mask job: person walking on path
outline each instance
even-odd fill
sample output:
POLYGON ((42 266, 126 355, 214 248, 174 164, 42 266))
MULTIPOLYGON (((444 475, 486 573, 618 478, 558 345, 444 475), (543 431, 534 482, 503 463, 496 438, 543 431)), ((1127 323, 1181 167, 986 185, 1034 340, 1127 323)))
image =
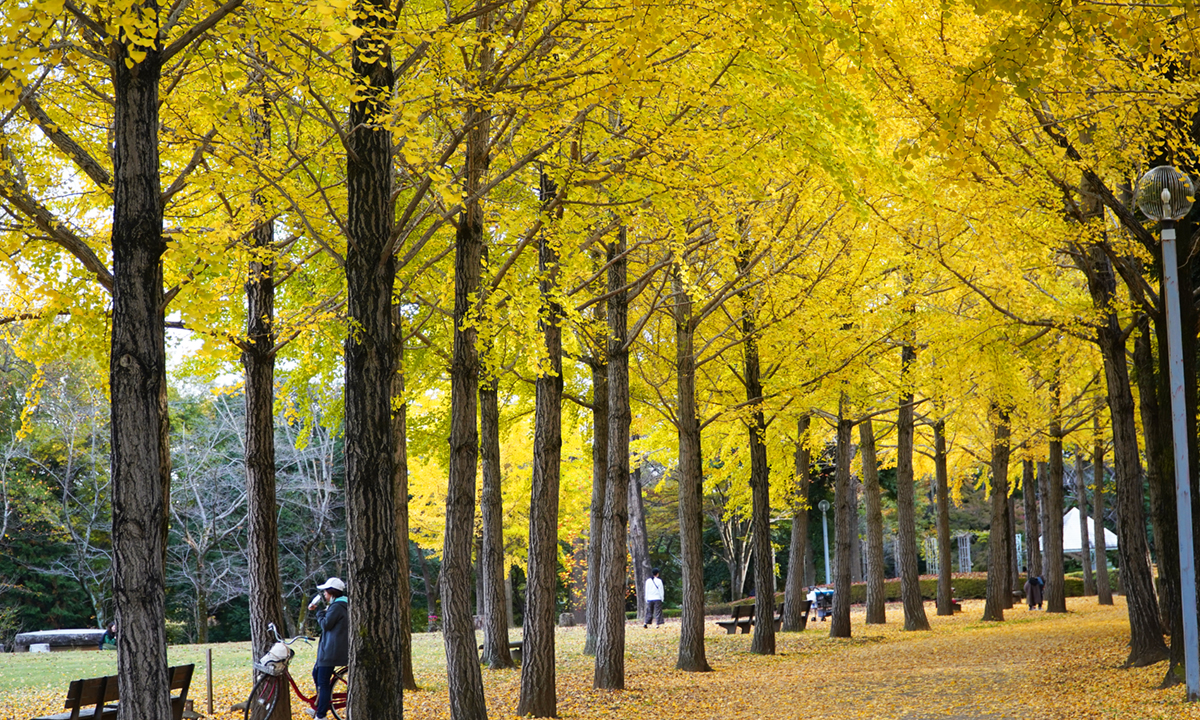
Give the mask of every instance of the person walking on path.
POLYGON ((664 623, 662 607, 664 596, 664 589, 659 570, 655 568, 647 579, 645 585, 645 593, 646 607, 643 627, 647 628, 652 620, 660 626, 664 623))
POLYGON ((325 718, 332 704, 332 681, 336 667, 348 665, 348 601, 345 583, 337 577, 329 577, 326 582, 318 587, 322 594, 314 597, 309 606, 310 611, 315 609, 323 596, 328 607, 316 611, 316 620, 321 629, 313 675, 317 691, 316 708, 305 708, 306 713, 320 719, 325 718))
POLYGON ((1032 610, 1042 610, 1043 594, 1041 578, 1030 575, 1024 585, 1024 589, 1029 609, 1032 610))

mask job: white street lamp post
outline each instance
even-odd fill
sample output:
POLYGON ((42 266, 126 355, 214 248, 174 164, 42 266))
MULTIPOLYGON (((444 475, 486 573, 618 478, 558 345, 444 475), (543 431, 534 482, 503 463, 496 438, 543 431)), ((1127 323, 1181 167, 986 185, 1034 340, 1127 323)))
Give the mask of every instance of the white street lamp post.
POLYGON ((1185 217, 1193 205, 1195 192, 1190 178, 1172 166, 1159 166, 1149 171, 1139 180, 1135 195, 1138 206, 1147 217, 1160 221, 1165 309, 1167 331, 1174 452, 1182 614, 1185 655, 1185 674, 1187 701, 1200 700, 1200 640, 1198 636, 1195 561, 1194 555, 1188 448, 1185 409, 1185 385, 1183 365, 1175 226, 1174 222, 1185 217))
POLYGON ((825 585, 831 584, 831 571, 829 551, 828 528, 826 512, 830 509, 830 503, 824 499, 819 502, 818 507, 822 513, 824 545, 825 573, 825 585))

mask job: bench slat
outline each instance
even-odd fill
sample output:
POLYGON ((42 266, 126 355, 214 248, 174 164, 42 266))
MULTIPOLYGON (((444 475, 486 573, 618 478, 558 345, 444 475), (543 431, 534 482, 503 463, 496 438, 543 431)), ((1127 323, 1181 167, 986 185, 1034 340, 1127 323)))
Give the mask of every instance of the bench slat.
MULTIPOLYGON (((117 715, 116 705, 119 701, 119 685, 117 676, 104 677, 75 680, 70 683, 64 705, 68 712, 37 717, 32 720, 114 720, 117 715)), ((171 697, 172 713, 174 720, 181 720, 182 714, 195 668, 194 664, 170 667, 170 691, 179 690, 181 694, 171 697)))

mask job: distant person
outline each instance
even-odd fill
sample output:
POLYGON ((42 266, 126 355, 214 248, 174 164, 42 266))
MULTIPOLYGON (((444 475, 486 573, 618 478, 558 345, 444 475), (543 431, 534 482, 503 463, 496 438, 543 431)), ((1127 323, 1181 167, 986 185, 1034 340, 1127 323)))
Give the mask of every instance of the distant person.
POLYGON ((1024 589, 1029 610, 1041 610, 1043 601, 1043 584, 1040 577, 1029 575, 1024 585, 1024 589))
POLYGON ((644 628, 648 628, 649 624, 652 620, 660 627, 664 622, 662 608, 664 596, 664 588, 659 569, 655 568, 651 572, 651 576, 647 578, 644 592, 646 603, 644 628))
POLYGON ((98 644, 98 650, 104 650, 106 646, 116 649, 117 639, 117 626, 115 621, 110 621, 105 628, 105 632, 98 644))
POLYGON ((316 589, 322 591, 308 606, 310 611, 316 609, 323 596, 328 607, 316 611, 316 620, 321 629, 313 675, 317 691, 316 708, 305 708, 306 713, 320 719, 326 718, 332 702, 332 681, 336 667, 348 665, 348 599, 345 592, 345 583, 337 577, 331 577, 316 589))

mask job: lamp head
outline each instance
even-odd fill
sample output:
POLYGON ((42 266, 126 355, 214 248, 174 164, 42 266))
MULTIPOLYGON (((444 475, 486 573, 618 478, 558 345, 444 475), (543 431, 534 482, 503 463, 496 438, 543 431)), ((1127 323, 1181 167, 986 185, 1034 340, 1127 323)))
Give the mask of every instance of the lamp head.
POLYGON ((1138 182, 1134 193, 1134 197, 1137 205, 1147 217, 1157 221, 1182 219, 1190 213, 1195 197, 1194 185, 1188 176, 1172 166, 1159 166, 1148 171, 1138 182))

